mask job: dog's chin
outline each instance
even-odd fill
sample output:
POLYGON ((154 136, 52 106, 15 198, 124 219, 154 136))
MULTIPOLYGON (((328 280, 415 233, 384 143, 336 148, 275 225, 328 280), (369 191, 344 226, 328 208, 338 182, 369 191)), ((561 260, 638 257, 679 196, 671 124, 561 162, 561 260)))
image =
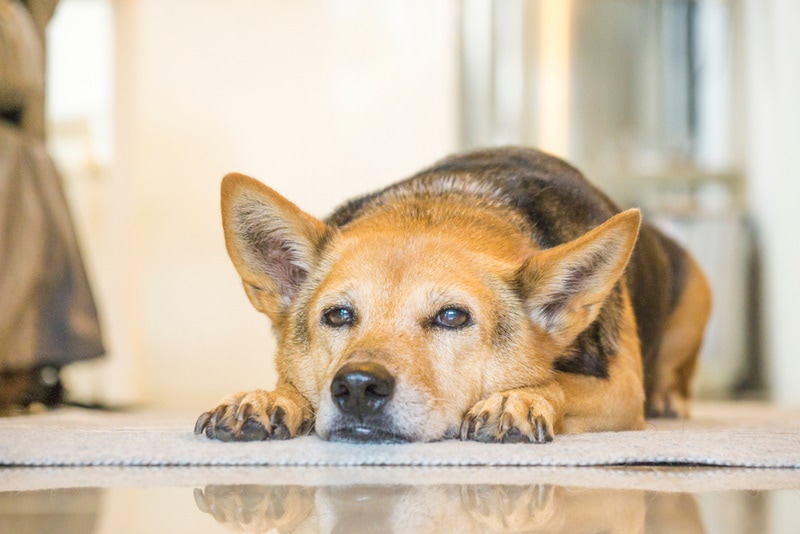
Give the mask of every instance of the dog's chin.
POLYGON ((350 426, 340 427, 333 430, 327 435, 327 440, 337 442, 362 443, 378 443, 382 444, 393 443, 407 443, 415 440, 407 436, 382 428, 360 425, 355 426, 350 426))

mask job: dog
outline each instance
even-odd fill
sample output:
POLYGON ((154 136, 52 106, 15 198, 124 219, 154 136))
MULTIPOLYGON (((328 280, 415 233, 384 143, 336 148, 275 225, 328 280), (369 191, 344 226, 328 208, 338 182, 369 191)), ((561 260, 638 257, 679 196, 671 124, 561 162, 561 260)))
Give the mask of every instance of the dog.
POLYGON ((286 439, 315 431, 322 439, 357 442, 406 442, 457 439, 487 442, 549 442, 558 434, 643 429, 646 416, 685 417, 711 299, 708 283, 695 261, 677 244, 642 219, 638 209, 622 211, 567 162, 533 149, 510 147, 474 151, 446 158, 414 176, 382 190, 347 202, 322 222, 263 184, 242 174, 229 174, 222 180, 222 216, 227 250, 253 306, 271 320, 277 340, 277 388, 235 394, 198 418, 194 432, 223 441, 286 439))

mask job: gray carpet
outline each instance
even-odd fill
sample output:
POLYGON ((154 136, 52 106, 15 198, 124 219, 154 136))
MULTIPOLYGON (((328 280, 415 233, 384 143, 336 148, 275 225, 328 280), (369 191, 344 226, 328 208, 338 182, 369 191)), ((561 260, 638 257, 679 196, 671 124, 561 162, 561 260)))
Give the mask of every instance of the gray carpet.
POLYGON ((367 466, 335 467, 287 467, 265 466, 215 467, 194 466, 190 467, 50 467, 8 468, 0 470, 0 493, 71 488, 105 488, 202 487, 211 484, 221 486, 306 486, 315 487, 338 486, 408 486, 555 485, 568 487, 669 492, 769 491, 800 489, 800 469, 780 469, 640 466, 634 467, 538 467, 534 466, 500 467, 475 466, 471 467, 367 466))
POLYGON ((312 436, 277 442, 219 443, 193 434, 194 414, 181 415, 147 412, 114 414, 68 409, 36 415, 0 419, 0 466, 264 466, 283 467, 316 466, 336 467, 351 466, 562 466, 677 465, 761 468, 800 468, 800 412, 756 404, 701 404, 696 405, 694 417, 687 421, 652 420, 645 431, 556 436, 555 442, 543 445, 525 444, 481 444, 472 442, 446 441, 426 444, 370 445, 329 443, 312 436))

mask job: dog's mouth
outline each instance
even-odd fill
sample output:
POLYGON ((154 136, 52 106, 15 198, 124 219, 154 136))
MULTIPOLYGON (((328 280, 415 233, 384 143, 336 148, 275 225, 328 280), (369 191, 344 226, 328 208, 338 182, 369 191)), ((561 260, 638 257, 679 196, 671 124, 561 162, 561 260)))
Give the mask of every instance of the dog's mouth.
POLYGON ((330 432, 327 438, 329 441, 344 442, 373 443, 405 443, 413 441, 409 437, 382 428, 360 425, 335 428, 330 432))

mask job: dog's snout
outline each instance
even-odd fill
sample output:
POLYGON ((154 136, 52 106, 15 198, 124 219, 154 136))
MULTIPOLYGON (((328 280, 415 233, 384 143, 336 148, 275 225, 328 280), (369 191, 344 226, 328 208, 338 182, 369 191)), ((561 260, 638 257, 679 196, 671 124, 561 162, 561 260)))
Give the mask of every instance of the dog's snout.
POLYGON ((382 365, 372 362, 351 362, 342 366, 333 378, 330 389, 333 401, 342 412, 349 415, 366 416, 376 413, 388 402, 394 392, 395 380, 392 374, 382 365))

